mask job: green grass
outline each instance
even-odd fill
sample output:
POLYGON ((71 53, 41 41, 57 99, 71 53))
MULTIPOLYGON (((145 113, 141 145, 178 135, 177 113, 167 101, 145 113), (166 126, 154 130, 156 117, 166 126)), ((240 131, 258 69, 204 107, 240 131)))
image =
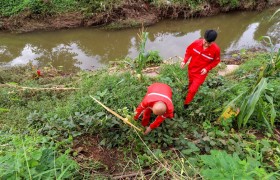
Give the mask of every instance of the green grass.
MULTIPOLYGON (((245 63, 233 74, 225 78, 215 75, 216 70, 210 73, 205 83, 201 87, 192 104, 189 111, 183 111, 183 99, 188 91, 184 90, 188 82, 186 76, 187 72, 181 70, 178 64, 172 65, 163 65, 159 76, 155 78, 144 77, 143 81, 139 81, 135 74, 134 76, 127 72, 108 75, 106 70, 97 71, 92 73, 86 72, 82 72, 73 77, 42 78, 38 80, 31 79, 33 70, 28 68, 20 68, 8 71, 1 71, 1 76, 5 83, 9 83, 14 82, 21 86, 34 87, 42 87, 46 85, 61 85, 68 84, 69 87, 76 87, 81 89, 74 91, 62 91, 56 92, 47 90, 39 91, 35 91, 27 90, 23 91, 10 88, 1 88, 1 97, 0 108, 6 109, 0 112, 0 117, 2 122, 7 121, 14 123, 27 124, 26 117, 31 113, 37 112, 43 116, 50 118, 56 116, 63 119, 66 119, 78 112, 90 111, 94 114, 104 110, 100 106, 93 102, 89 95, 97 97, 106 105, 116 111, 126 107, 132 113, 137 105, 141 100, 146 91, 146 87, 153 82, 161 82, 169 84, 173 90, 173 99, 177 116, 196 122, 202 122, 206 120, 215 121, 221 111, 222 106, 247 89, 252 85, 257 77, 258 70, 268 56, 267 54, 260 54, 245 63), (18 74, 22 74, 24 78, 18 76, 18 74)), ((279 91, 279 88, 274 88, 275 93, 279 91)), ((276 108, 279 108, 279 104, 276 104, 276 108)), ((278 82, 273 81, 274 84, 278 82)))
POLYGON ((77 163, 70 158, 67 153, 63 153, 56 151, 56 148, 51 145, 51 139, 47 137, 43 137, 36 134, 30 133, 30 135, 15 134, 11 135, 10 133, 4 133, 0 131, 1 138, 0 143, 0 178, 3 179, 60 179, 74 177, 78 171, 78 167, 77 163))
MULTIPOLYGON (((109 12, 114 8, 122 5, 128 1, 122 0, 43 0, 12 0, 14 1, 6 0, 1 0, 0 5, 0 16, 9 16, 16 15, 20 14, 24 12, 29 12, 34 15, 50 15, 57 14, 65 12, 80 12, 86 15, 91 13, 102 12, 106 11, 109 12)), ((210 2, 207 0, 172 0, 168 1, 156 0, 149 0, 148 2, 159 7, 167 5, 184 6, 188 6, 195 9, 206 2, 210 2)), ((227 6, 229 5, 234 8, 241 4, 236 0, 219 0, 218 2, 220 6, 227 6)))
MULTIPOLYGON (((187 84, 187 71, 180 69, 179 64, 169 65, 161 65, 161 70, 159 76, 151 78, 144 75, 142 79, 138 79, 136 74, 125 72, 108 73, 107 69, 93 72, 79 72, 73 76, 67 76, 45 77, 37 79, 32 78, 34 70, 28 67, 18 67, 7 70, 0 70, 0 74, 2 83, 9 83, 13 82, 20 86, 41 88, 46 86, 65 85, 69 87, 75 87, 80 89, 73 91, 57 91, 41 90, 37 91, 27 90, 23 91, 16 88, 6 87, 0 88, 0 131, 10 132, 15 134, 24 132, 29 136, 33 137, 31 132, 37 131, 43 138, 50 138, 54 146, 63 151, 71 148, 71 144, 77 136, 86 135, 98 136, 100 145, 109 148, 114 147, 124 153, 127 163, 131 163, 130 170, 138 171, 150 167, 153 171, 152 176, 159 178, 174 177, 190 178, 200 177, 199 172, 202 167, 200 154, 210 154, 210 149, 224 149, 229 155, 236 151, 241 161, 261 154, 264 158, 257 159, 261 167, 268 173, 275 172, 280 166, 278 149, 279 143, 268 138, 257 141, 253 133, 247 133, 252 129, 261 131, 266 135, 270 135, 264 129, 264 124, 257 121, 252 121, 249 126, 242 129, 237 133, 233 129, 236 123, 236 119, 230 119, 220 125, 215 122, 221 113, 224 106, 241 93, 252 86, 257 78, 260 66, 270 58, 267 54, 248 55, 247 59, 234 74, 224 77, 216 76, 218 68, 211 72, 206 81, 199 90, 188 110, 183 110, 183 99, 186 95, 184 89, 187 84), (141 101, 149 85, 154 82, 161 82, 169 84, 173 91, 173 100, 175 108, 175 117, 171 120, 167 119, 161 126, 145 137, 137 135, 134 130, 109 113, 91 99, 90 95, 94 96, 107 106, 125 117, 132 116, 136 107, 141 101), (269 156, 272 152, 273 156, 269 156)), ((280 85, 276 78, 271 80, 274 89, 275 107, 277 114, 276 122, 280 122, 279 115, 280 103, 279 99, 280 85)), ((25 143, 26 148, 31 148, 34 144, 25 143)), ((132 121, 139 128, 141 123, 132 121)), ((6 156, 0 153, 0 159, 6 156)), ((258 118, 255 114, 251 119, 258 118)), ((44 141, 38 137, 38 142, 44 141)), ((25 166, 27 174, 29 167, 25 166)), ((275 76, 280 77, 278 72, 275 76)))
POLYGON ((52 14, 56 14, 64 12, 74 12, 78 11, 83 12, 98 12, 110 9, 111 8, 116 4, 120 4, 121 0, 78 0, 48 0, 44 1, 40 0, 23 0, 25 1, 19 0, 12 1, 6 0, 2 0, 0 3, 0 15, 3 16, 10 16, 22 13, 22 12, 27 11, 31 12, 31 14, 44 15, 52 14))

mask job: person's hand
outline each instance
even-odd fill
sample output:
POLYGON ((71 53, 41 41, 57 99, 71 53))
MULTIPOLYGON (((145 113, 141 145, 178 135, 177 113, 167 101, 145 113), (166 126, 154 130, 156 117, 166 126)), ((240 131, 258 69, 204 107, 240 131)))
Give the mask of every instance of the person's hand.
POLYGON ((201 71, 201 75, 204 75, 208 72, 207 71, 204 67, 201 71))
POLYGON ((145 135, 149 134, 152 130, 150 127, 146 127, 146 131, 144 132, 144 136, 145 135))
POLYGON ((180 65, 181 67, 181 69, 183 69, 185 65, 186 64, 182 61, 180 65))

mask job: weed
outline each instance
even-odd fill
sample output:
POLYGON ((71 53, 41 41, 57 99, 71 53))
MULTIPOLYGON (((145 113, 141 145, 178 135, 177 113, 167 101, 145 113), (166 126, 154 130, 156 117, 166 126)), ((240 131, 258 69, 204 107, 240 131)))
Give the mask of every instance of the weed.
POLYGON ((269 40, 271 46, 271 50, 269 58, 264 67, 262 67, 259 73, 258 77, 253 78, 255 82, 252 87, 239 96, 226 106, 227 109, 230 106, 235 106, 236 102, 241 101, 240 109, 240 113, 238 116, 237 123, 239 128, 244 127, 247 123, 250 118, 255 111, 257 114, 257 119, 262 120, 265 124, 269 132, 272 133, 273 131, 276 114, 274 99, 275 94, 274 94, 273 90, 275 87, 270 82, 270 80, 276 78, 275 76, 279 70, 280 66, 280 49, 275 56, 273 45, 269 37, 263 37, 269 40), (268 111, 271 113, 266 113, 268 111))
POLYGON ((0 178, 7 179, 16 179, 20 178, 25 179, 47 179, 49 178, 54 179, 58 179, 74 177, 77 169, 78 169, 77 165, 74 161, 70 159, 66 153, 62 154, 58 153, 55 149, 47 144, 48 140, 49 141, 47 137, 35 136, 27 136, 17 135, 1 134, 0 161, 0 178))
MULTIPOLYGON (((74 138, 84 134, 98 136, 101 147, 116 148, 123 152, 127 160, 134 163, 130 170, 142 170, 146 167, 151 167, 152 172, 151 176, 157 178, 178 178, 185 179, 200 178, 199 168, 208 169, 213 165, 204 164, 199 155, 208 155, 213 150, 224 149, 234 162, 231 170, 237 167, 247 171, 251 165, 251 159, 261 167, 253 169, 254 175, 249 175, 256 178, 268 176, 279 169, 279 143, 270 139, 257 140, 254 134, 241 130, 238 133, 233 129, 236 123, 236 119, 232 117, 218 124, 214 123, 222 111, 222 107, 250 88, 258 77, 255 71, 258 69, 258 64, 266 61, 270 56, 262 54, 256 56, 251 60, 246 61, 241 67, 246 67, 241 75, 236 73, 224 78, 216 77, 214 73, 209 75, 209 84, 205 83, 201 88, 199 93, 188 110, 183 110, 183 99, 185 95, 183 90, 187 85, 186 71, 180 69, 179 64, 165 65, 160 65, 160 73, 158 77, 150 78, 144 75, 141 82, 129 72, 108 73, 106 69, 93 72, 80 72, 74 77, 62 80, 58 77, 53 79, 55 84, 64 83, 74 85, 79 89, 71 93, 61 92, 37 92, 27 91, 16 93, 16 89, 9 87, 0 88, 0 105, 1 131, 6 130, 10 133, 18 132, 31 135, 34 130, 41 135, 36 144, 31 144, 24 140, 17 142, 24 144, 25 155, 21 144, 21 162, 25 166, 25 178, 33 177, 33 165, 29 161, 30 151, 38 152, 40 156, 46 148, 46 154, 55 153, 57 159, 61 152, 70 151, 74 138), (173 100, 176 111, 174 119, 167 119, 154 131, 147 136, 138 136, 135 131, 105 110, 91 99, 90 94, 107 106, 130 120, 133 124, 140 125, 138 121, 131 120, 137 104, 141 101, 148 86, 155 81, 169 84, 173 92, 173 100), (234 151, 239 160, 232 155, 234 151)), ((41 79, 42 80, 29 79, 31 70, 27 68, 23 71, 21 79, 7 74, 3 78, 5 83, 13 82, 20 86, 41 87, 52 81, 41 79)), ((267 87, 267 95, 273 97, 275 110, 279 109, 279 82, 276 78, 270 80, 271 85, 267 87)), ((57 165, 57 178, 68 174, 68 171, 74 172, 71 163, 62 158, 66 165, 57 165)), ((87 162, 89 166, 99 171, 106 168, 100 161, 87 162)), ((248 122, 254 128, 263 128, 263 122, 248 122)), ((54 166, 48 166, 49 170, 44 169, 38 174, 43 176, 42 172, 53 173, 54 166)), ((269 101, 263 100, 267 105, 263 109, 270 110, 269 101)), ((250 118, 258 118, 258 114, 253 114, 250 118)), ((42 161, 37 160, 34 155, 34 159, 39 165, 42 161)), ((1 158, 6 156, 1 156, 6 151, 0 151, 1 158)), ((4 145, 10 141, 2 141, 4 145)), ((279 122, 276 116, 275 123, 279 122)), ((67 153, 64 158, 69 158, 67 153)), ((231 171, 224 174, 231 174, 231 171)), ((55 160, 56 164, 60 160, 55 160)), ((90 175, 85 173, 85 177, 90 175)))
POLYGON ((201 172, 204 178, 209 179, 242 179, 269 178, 273 176, 275 174, 271 173, 267 173, 264 168, 259 168, 260 163, 258 160, 254 159, 241 160, 237 154, 235 153, 232 155, 227 154, 225 151, 212 150, 210 155, 204 155, 200 156, 204 166, 201 172))

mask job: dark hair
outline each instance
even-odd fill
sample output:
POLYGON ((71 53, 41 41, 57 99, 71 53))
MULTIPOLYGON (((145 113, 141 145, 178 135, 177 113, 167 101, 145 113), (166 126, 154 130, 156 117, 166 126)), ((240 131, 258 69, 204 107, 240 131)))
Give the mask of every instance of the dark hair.
POLYGON ((205 40, 210 43, 216 40, 217 36, 217 32, 214 30, 206 30, 204 36, 205 40))

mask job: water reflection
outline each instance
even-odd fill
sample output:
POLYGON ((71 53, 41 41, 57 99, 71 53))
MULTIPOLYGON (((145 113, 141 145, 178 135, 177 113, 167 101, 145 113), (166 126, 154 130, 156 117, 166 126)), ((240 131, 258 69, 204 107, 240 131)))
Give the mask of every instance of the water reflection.
POLYGON ((185 48, 188 45, 195 40, 201 37, 201 32, 202 31, 198 30, 196 31, 187 33, 187 34, 182 36, 178 36, 179 33, 165 33, 161 34, 159 33, 154 35, 154 39, 153 41, 149 40, 148 41, 146 45, 147 49, 152 50, 160 50, 160 55, 165 58, 178 55, 179 56, 184 56, 185 48))
POLYGON ((98 63, 101 59, 102 58, 98 55, 93 56, 93 55, 88 54, 79 47, 79 44, 75 43, 68 44, 70 45, 61 44, 56 47, 52 49, 52 56, 50 59, 54 60, 52 64, 53 64, 56 66, 64 66, 64 64, 71 60, 72 58, 74 66, 79 68, 81 69, 85 69, 100 68, 99 63, 98 63), (67 62, 63 62, 63 60, 66 60, 67 62))
POLYGON ((230 47, 229 47, 225 50, 227 54, 228 53, 237 50, 244 49, 248 49, 253 47, 256 48, 261 48, 262 46, 259 42, 254 39, 255 37, 255 33, 260 24, 261 23, 252 23, 254 24, 250 24, 246 30, 241 36, 238 40, 231 43, 230 47))
MULTIPOLYGON (((26 44, 26 45, 21 52, 21 54, 17 57, 13 59, 13 60, 6 64, 6 66, 13 66, 21 64, 28 64, 26 63, 30 62, 35 65, 38 65, 38 61, 36 59, 41 56, 42 56, 42 53, 38 52, 41 50, 37 47, 35 47, 30 44, 26 44)), ((5 49, 6 53, 6 55, 11 55, 11 53, 5 49)))
MULTIPOLYGON (((110 61, 126 57, 135 58, 138 54, 138 47, 139 41, 138 37, 139 29, 129 29, 117 31, 109 31, 93 28, 82 28, 80 29, 55 31, 53 32, 38 32, 23 34, 13 34, 0 32, 0 62, 6 66, 12 66, 31 62, 38 66, 44 66, 51 63, 54 67, 62 66, 67 70, 76 69, 95 69, 106 65, 110 61)), ((222 52, 226 53, 237 50, 263 46, 258 40, 260 36, 268 35, 280 46, 280 26, 279 17, 269 22, 270 17, 277 8, 272 9, 268 9, 262 12, 238 12, 227 14, 223 14, 216 16, 197 19, 183 20, 166 20, 147 28, 149 35, 146 45, 146 50, 157 50, 164 59, 175 56, 179 56, 183 57, 187 46, 196 39, 202 37, 205 30, 211 28, 218 30, 218 36, 217 43, 221 48, 222 52)))

